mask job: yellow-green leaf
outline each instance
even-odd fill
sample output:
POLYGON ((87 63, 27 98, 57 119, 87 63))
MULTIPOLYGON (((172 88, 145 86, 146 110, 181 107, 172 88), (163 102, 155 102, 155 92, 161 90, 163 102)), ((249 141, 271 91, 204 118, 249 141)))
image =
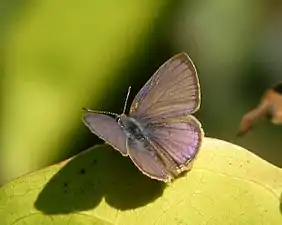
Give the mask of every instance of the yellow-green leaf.
POLYGON ((140 224, 153 225, 163 224, 172 225, 176 224, 209 225, 231 224, 238 225, 282 225, 281 201, 282 185, 282 170, 263 160, 245 149, 229 143, 215 139, 205 138, 200 152, 190 172, 168 185, 148 178, 141 173, 132 163, 129 158, 123 157, 109 146, 103 145, 92 148, 79 155, 61 163, 21 177, 7 184, 0 189, 0 224, 6 225, 13 224, 67 224, 136 225, 140 224))

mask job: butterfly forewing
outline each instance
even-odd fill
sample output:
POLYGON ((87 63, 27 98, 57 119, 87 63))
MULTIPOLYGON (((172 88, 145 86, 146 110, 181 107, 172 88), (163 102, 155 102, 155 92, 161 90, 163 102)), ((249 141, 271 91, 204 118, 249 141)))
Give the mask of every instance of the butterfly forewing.
POLYGON ((95 113, 88 113, 83 116, 83 121, 88 128, 94 133, 112 146, 120 152, 124 156, 128 154, 127 152, 126 145, 126 136, 123 130, 120 125, 119 125, 115 119, 107 115, 95 113))
POLYGON ((140 91, 135 98, 131 106, 129 116, 131 116, 147 122, 157 120, 161 118, 177 117, 190 114, 196 111, 200 105, 200 89, 196 69, 189 57, 184 53, 180 53, 170 59, 161 66, 140 91))

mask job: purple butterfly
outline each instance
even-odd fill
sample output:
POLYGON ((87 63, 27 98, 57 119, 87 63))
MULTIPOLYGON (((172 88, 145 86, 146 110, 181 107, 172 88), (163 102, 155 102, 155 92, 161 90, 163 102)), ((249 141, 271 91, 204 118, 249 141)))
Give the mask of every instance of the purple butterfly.
POLYGON ((141 172, 151 178, 166 182, 169 182, 177 177, 184 171, 189 169, 189 164, 196 156, 199 150, 204 134, 199 121, 194 117, 190 115, 199 109, 201 99, 199 82, 196 69, 193 63, 186 53, 181 53, 176 55, 167 61, 160 67, 139 92, 131 105, 129 115, 125 115, 125 111, 130 90, 129 87, 123 111, 121 115, 115 113, 85 109, 89 112, 83 116, 83 122, 88 126, 91 131, 117 150, 124 156, 129 156, 133 162, 141 172))

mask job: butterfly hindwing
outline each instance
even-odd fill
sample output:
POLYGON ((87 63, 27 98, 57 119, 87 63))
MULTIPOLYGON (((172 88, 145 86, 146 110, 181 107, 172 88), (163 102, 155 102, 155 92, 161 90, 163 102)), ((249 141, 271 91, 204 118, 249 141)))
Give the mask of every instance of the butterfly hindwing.
POLYGON ((135 164, 140 171, 151 178, 164 181, 170 181, 173 177, 165 163, 156 150, 150 143, 146 141, 142 141, 135 139, 129 138, 127 141, 127 146, 129 155, 134 164, 135 164))
POLYGON ((168 181, 178 176, 183 171, 189 169, 188 165, 197 155, 203 136, 203 132, 200 123, 192 116, 185 117, 164 120, 161 122, 155 123, 149 127, 145 128, 144 131, 146 138, 140 139, 129 138, 127 141, 127 146, 129 155, 135 164, 142 172, 151 177, 159 180, 168 181))
POLYGON ((204 133, 198 120, 192 116, 188 116, 184 117, 175 118, 167 119, 163 119, 163 121, 155 123, 151 125, 148 131, 148 138, 153 145, 157 147, 157 151, 163 152, 171 158, 177 165, 179 169, 184 170, 187 165, 195 158, 199 150, 202 140, 204 133))

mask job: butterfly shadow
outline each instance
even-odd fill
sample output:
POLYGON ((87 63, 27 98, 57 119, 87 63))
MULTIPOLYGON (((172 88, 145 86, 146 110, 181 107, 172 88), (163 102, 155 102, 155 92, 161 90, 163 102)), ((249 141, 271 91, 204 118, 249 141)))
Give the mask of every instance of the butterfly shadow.
POLYGON ((145 205, 153 201, 162 196, 165 187, 165 183, 150 179, 144 175, 136 168, 128 157, 122 157, 117 151, 106 145, 101 145, 92 148, 73 158, 56 173, 47 183, 39 194, 34 205, 39 210, 46 214, 65 214, 93 209, 99 205, 103 200, 110 206, 120 210, 127 210, 137 208, 145 205))
POLYGON ((281 215, 282 213, 282 192, 280 196, 280 201, 279 208, 281 215))

